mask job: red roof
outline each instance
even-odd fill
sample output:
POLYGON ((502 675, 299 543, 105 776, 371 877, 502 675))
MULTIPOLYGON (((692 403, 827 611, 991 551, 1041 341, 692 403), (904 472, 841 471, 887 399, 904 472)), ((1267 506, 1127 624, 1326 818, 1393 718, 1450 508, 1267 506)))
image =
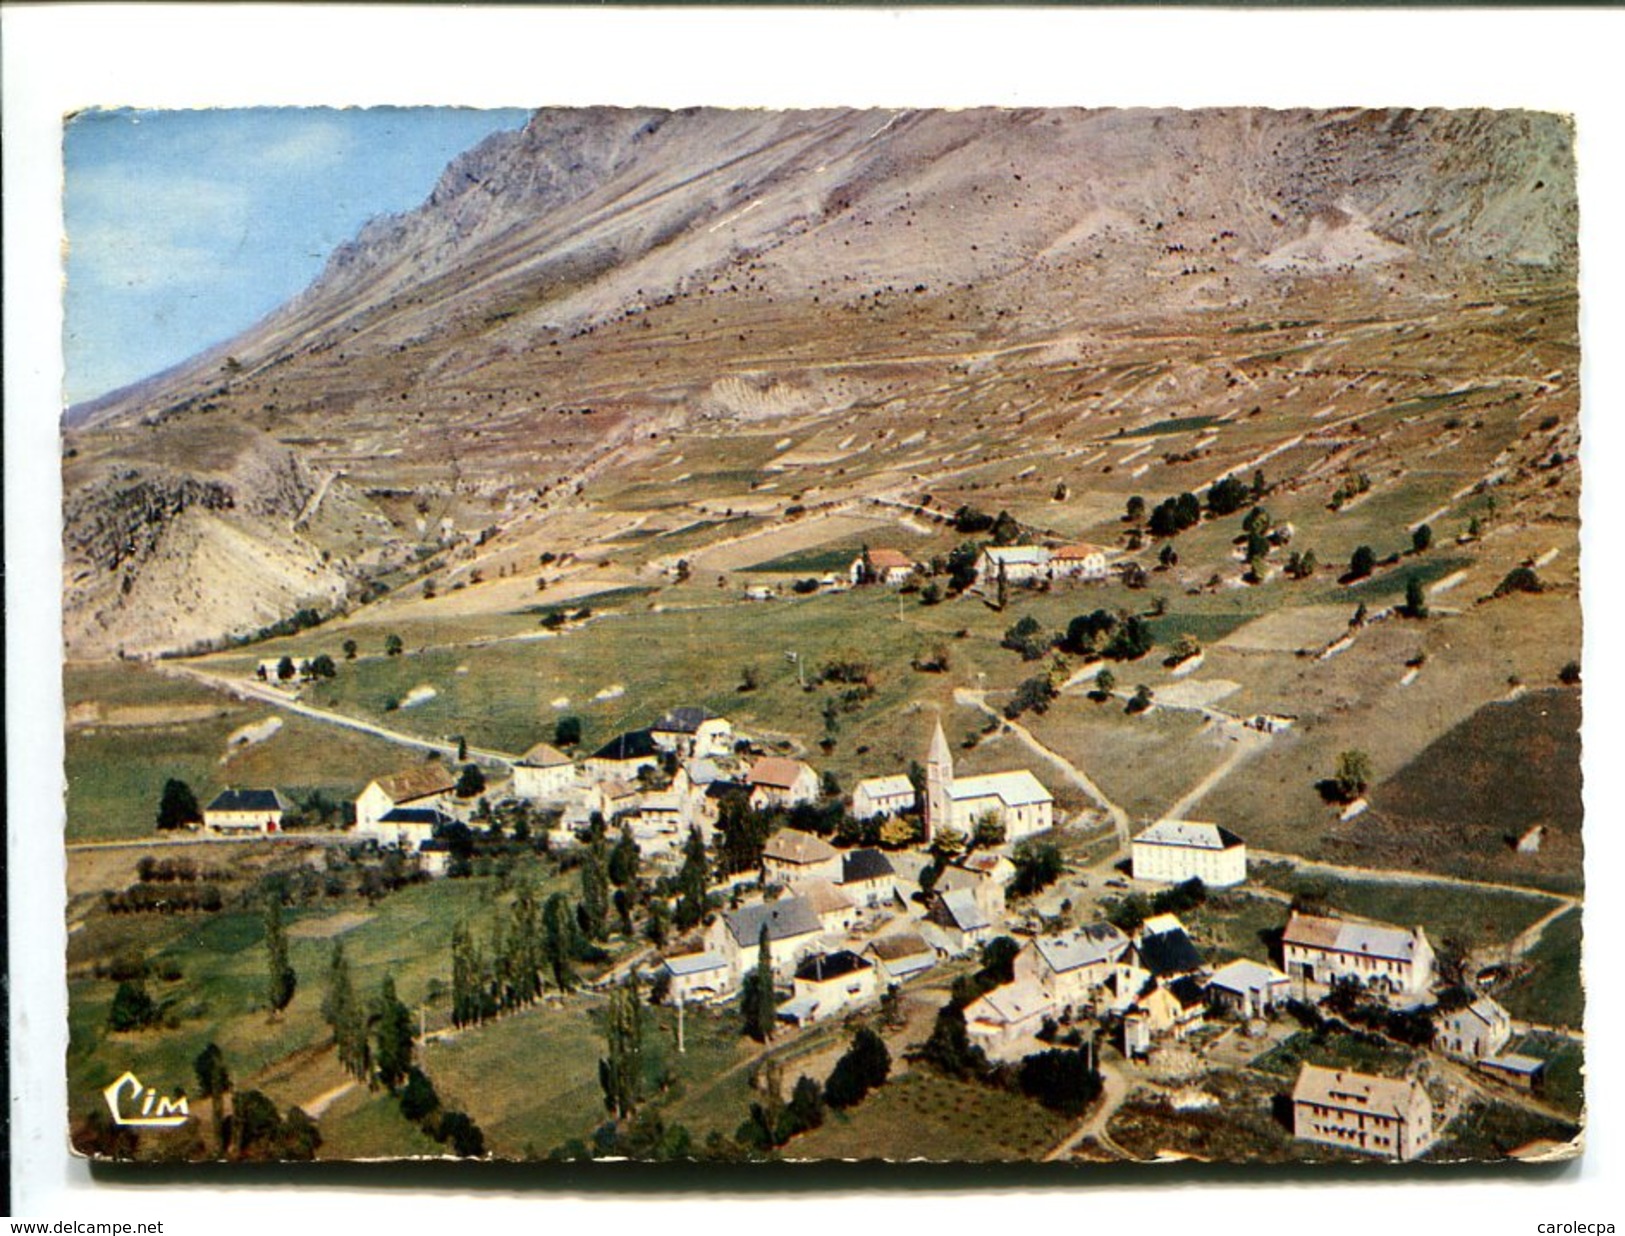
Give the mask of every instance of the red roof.
POLYGON ((914 565, 913 561, 907 555, 900 551, 892 549, 871 549, 869 553, 869 562, 872 569, 879 570, 886 570, 894 568, 912 569, 914 565))

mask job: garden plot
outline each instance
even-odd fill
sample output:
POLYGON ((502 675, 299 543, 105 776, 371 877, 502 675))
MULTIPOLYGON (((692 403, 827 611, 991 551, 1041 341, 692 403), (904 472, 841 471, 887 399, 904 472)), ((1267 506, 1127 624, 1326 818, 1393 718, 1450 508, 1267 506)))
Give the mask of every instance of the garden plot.
POLYGON ((1246 624, 1219 642, 1221 647, 1244 651, 1294 652, 1300 649, 1321 647, 1347 632, 1351 610, 1348 606, 1308 606, 1281 610, 1266 614, 1246 624))

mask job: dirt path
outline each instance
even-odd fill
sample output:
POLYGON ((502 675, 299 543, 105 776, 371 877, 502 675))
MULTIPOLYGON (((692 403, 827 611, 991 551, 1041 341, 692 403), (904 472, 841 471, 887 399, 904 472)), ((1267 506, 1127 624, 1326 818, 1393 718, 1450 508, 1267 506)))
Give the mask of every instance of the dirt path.
POLYGON ((1204 798, 1243 763, 1256 754, 1263 744, 1250 742, 1243 736, 1235 747, 1216 767, 1211 770, 1194 786, 1163 812, 1163 818, 1184 819, 1188 811, 1204 798))
POLYGON ((1107 1132, 1107 1125, 1130 1093, 1132 1086, 1117 1066, 1103 1062, 1098 1066, 1103 1085, 1100 1099, 1095 1107, 1065 1139, 1043 1156, 1043 1162, 1053 1162, 1065 1159, 1084 1141, 1092 1139, 1108 1152, 1128 1161, 1138 1161, 1136 1157, 1115 1142, 1107 1132))
POLYGON ((312 1119, 320 1119, 332 1104, 356 1087, 358 1083, 353 1078, 320 1094, 300 1105, 303 1111, 312 1119))
POLYGON ((954 692, 955 703, 980 709, 1006 727, 1033 751, 1061 769, 1076 785, 1105 809, 1112 821, 1120 846, 1126 847, 1129 843, 1129 819, 1127 813, 1108 798, 1104 793, 1084 772, 1058 753, 1047 747, 1018 722, 1007 719, 985 702, 985 693, 957 687, 954 692))
MULTIPOLYGON (((314 720, 366 733, 400 745, 458 758, 457 743, 424 739, 368 721, 308 705, 290 698, 273 688, 245 680, 225 677, 189 666, 170 664, 158 667, 158 672, 189 678, 209 688, 226 692, 241 698, 259 701, 314 720)), ((490 764, 514 764, 519 756, 470 746, 466 756, 490 764)))

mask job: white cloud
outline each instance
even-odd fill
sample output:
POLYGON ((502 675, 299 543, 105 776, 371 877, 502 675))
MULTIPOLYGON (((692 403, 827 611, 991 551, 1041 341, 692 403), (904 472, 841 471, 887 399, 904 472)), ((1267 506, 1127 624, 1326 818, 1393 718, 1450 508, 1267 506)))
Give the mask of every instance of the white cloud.
POLYGON ((283 133, 276 139, 253 152, 254 161, 261 166, 272 170, 292 173, 307 174, 338 166, 348 149, 349 137, 343 127, 329 116, 311 116, 282 122, 283 133))
POLYGON ((178 286, 220 278, 223 268, 222 255, 240 242, 250 227, 252 200, 244 187, 198 178, 145 178, 122 173, 116 166, 80 174, 70 185, 67 205, 69 279, 107 288, 178 286))

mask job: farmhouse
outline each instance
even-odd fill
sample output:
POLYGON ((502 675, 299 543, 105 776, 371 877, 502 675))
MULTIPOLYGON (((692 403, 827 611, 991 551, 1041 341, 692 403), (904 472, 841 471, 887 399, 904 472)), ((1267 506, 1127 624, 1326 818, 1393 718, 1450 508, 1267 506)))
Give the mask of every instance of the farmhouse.
POLYGON ((731 980, 736 986, 743 974, 752 970, 757 963, 761 930, 766 926, 773 971, 778 980, 785 981, 803 958, 817 951, 824 925, 810 904, 798 897, 785 897, 773 902, 754 903, 717 919, 708 933, 707 946, 725 958, 730 970, 731 980))
POLYGON ((848 569, 847 575, 851 584, 875 583, 895 586, 904 583, 913 575, 916 563, 898 549, 866 549, 855 558, 848 569))
POLYGON ((1355 978, 1371 992, 1392 999, 1425 997, 1434 980, 1434 952, 1421 926, 1412 931, 1379 923, 1306 915, 1293 912, 1283 935, 1284 966, 1297 994, 1305 995, 1310 987, 1328 987, 1340 979, 1355 978))
POLYGON ((686 706, 673 709, 648 729, 650 737, 661 750, 675 753, 684 758, 720 756, 730 754, 733 741, 733 731, 730 721, 703 708, 686 706))
POLYGON ((927 914, 928 921, 939 928, 951 952, 961 956, 983 943, 993 935, 993 924, 968 890, 933 892, 927 914))
POLYGON ((718 952, 707 950, 665 958, 662 963, 662 970, 668 977, 668 1001, 673 1003, 710 1000, 727 994, 733 989, 732 976, 727 960, 718 952))
POLYGON ((1023 947, 1017 956, 1014 967, 1016 980, 1029 979, 1041 986, 1059 1006, 1081 1007, 1090 1004, 1098 988, 1132 964, 1130 941, 1119 929, 1108 923, 1089 923, 1069 933, 1037 937, 1023 947))
POLYGON ((801 761, 785 757, 766 756, 757 760, 747 772, 746 780, 750 787, 750 805, 757 810, 775 806, 788 807, 815 800, 818 794, 818 777, 811 767, 801 761))
POLYGON ((858 907, 873 908, 891 904, 896 898, 897 874, 890 860, 882 851, 875 849, 857 849, 842 854, 840 886, 858 907))
POLYGON ((1042 1029, 1044 1018, 1054 1016, 1056 1007, 1052 996, 1036 983, 1019 979, 1015 982, 998 987, 986 993, 965 1008, 966 1029, 972 1040, 991 1054, 997 1055, 1023 1039, 1036 1035, 1042 1029))
POLYGON ((537 744, 523 754, 513 769, 512 787, 514 795, 533 801, 550 801, 564 797, 577 788, 576 768, 569 757, 546 742, 537 744))
POLYGON ((275 789, 227 789, 218 795, 204 808, 204 826, 216 832, 238 834, 254 833, 265 834, 275 833, 282 828, 285 816, 285 807, 275 789))
POLYGON ((1009 584, 1022 583, 1046 578, 1049 572, 1051 556, 1049 549, 1035 546, 1017 546, 1013 547, 989 547, 984 549, 977 560, 977 582, 985 587, 996 584, 1001 575, 1009 584))
POLYGON ((635 778, 642 768, 658 768, 661 761, 661 750, 654 741, 648 729, 628 731, 617 736, 586 759, 585 764, 587 772, 595 778, 635 778))
POLYGON ((1265 1016, 1291 997, 1288 976, 1271 966, 1245 959, 1238 959, 1221 967, 1212 974, 1207 983, 1208 998, 1214 1007, 1248 1019, 1265 1016))
POLYGON ((915 809, 917 802, 917 794, 914 785, 906 775, 895 774, 860 780, 854 790, 852 800, 853 815, 856 819, 866 820, 881 816, 898 814, 915 809))
POLYGON ((1438 1016, 1434 1045, 1448 1054, 1472 1061, 1497 1056, 1513 1034, 1512 1018, 1500 1004, 1486 995, 1463 1008, 1438 1016))
POLYGON ((1209 887, 1228 887, 1242 883, 1246 877, 1246 846, 1238 836, 1214 824, 1164 818, 1132 839, 1132 871, 1134 879, 1177 884, 1196 878, 1209 887))
POLYGON ((826 936, 843 938, 852 929, 856 919, 856 908, 851 898, 834 884, 824 879, 813 879, 805 882, 798 894, 808 903, 819 918, 826 936))
POLYGON ((830 881, 839 879, 842 870, 840 854, 827 842, 815 835, 794 829, 783 829, 769 837, 763 849, 762 879, 765 884, 777 884, 794 888, 816 879, 830 881))
POLYGON ((1058 579, 1104 580, 1108 577, 1107 550, 1094 544, 1081 543, 1063 546, 1052 551, 1050 561, 1051 578, 1058 579))
POLYGON ((793 997, 778 1008, 778 1017, 797 1025, 807 1025, 834 1016, 846 1009, 875 999, 878 995, 877 970, 873 962, 847 950, 810 956, 797 967, 793 976, 793 997))
POLYGON ((1053 826, 1053 795, 1026 769, 955 778, 952 757, 939 719, 936 725, 927 759, 927 783, 924 838, 927 842, 944 830, 951 828, 970 835, 981 818, 992 818, 1005 828, 1006 841, 1012 843, 1053 826))
POLYGON ((1407 1162, 1425 1153, 1434 1142, 1433 1109, 1423 1085, 1416 1079, 1392 1079, 1304 1064, 1293 1090, 1294 1134, 1297 1138, 1407 1162))
POLYGON ((430 761, 395 775, 375 780, 368 785, 356 799, 356 832, 362 834, 395 807, 443 807, 455 789, 456 777, 439 761, 430 761))
POLYGON ((930 969, 936 964, 936 952, 920 934, 909 932, 890 935, 871 941, 864 951, 866 955, 873 957, 884 981, 892 985, 901 983, 914 975, 930 969))
POLYGON ((437 808, 437 807, 399 807, 386 812, 379 820, 368 826, 364 833, 359 827, 356 834, 372 839, 382 848, 398 848, 410 852, 419 849, 438 835, 445 827, 458 821, 437 808))

